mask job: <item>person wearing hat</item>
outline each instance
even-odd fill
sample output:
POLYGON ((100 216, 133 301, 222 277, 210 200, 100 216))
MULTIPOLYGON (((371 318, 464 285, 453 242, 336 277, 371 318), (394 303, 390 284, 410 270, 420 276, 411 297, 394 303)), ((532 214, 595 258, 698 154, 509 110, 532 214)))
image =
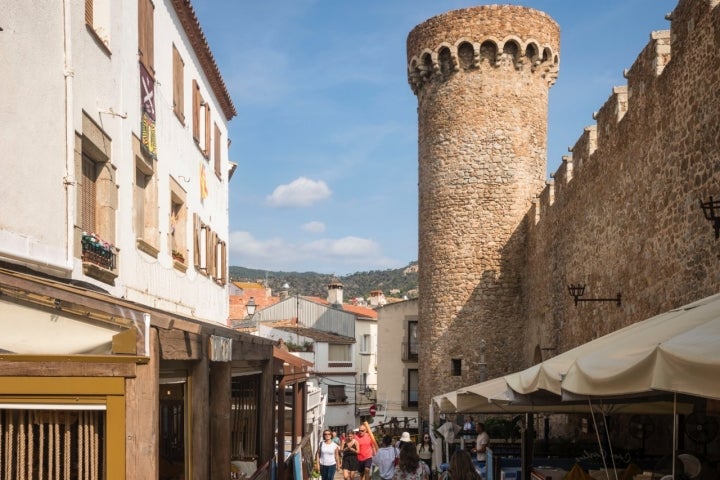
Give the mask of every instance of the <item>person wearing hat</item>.
POLYGON ((409 432, 405 431, 406 432, 402 432, 401 436, 398 441, 396 445, 396 447, 399 451, 400 449, 404 443, 412 443, 412 439, 411 438, 409 432))

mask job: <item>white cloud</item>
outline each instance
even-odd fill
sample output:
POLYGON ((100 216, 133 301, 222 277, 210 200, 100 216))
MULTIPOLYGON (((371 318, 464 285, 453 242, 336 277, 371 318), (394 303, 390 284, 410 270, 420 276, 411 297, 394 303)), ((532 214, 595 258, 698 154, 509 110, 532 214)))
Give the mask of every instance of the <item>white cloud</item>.
POLYGON ((307 232, 314 233, 322 233, 325 231, 326 227, 324 223, 319 221, 312 221, 302 225, 302 229, 307 232))
POLYGON ((325 182, 321 180, 315 181, 304 177, 300 177, 288 184, 277 186, 271 195, 267 196, 267 202, 270 206, 279 207, 308 207, 319 201, 329 198, 332 192, 325 182))
POLYGON ((263 240, 254 238, 248 231, 238 231, 230 234, 230 248, 231 264, 240 266, 270 270, 332 272, 339 274, 376 269, 395 268, 402 263, 383 256, 381 246, 373 240, 351 236, 335 239, 322 239, 306 243, 293 243, 279 237, 263 240))

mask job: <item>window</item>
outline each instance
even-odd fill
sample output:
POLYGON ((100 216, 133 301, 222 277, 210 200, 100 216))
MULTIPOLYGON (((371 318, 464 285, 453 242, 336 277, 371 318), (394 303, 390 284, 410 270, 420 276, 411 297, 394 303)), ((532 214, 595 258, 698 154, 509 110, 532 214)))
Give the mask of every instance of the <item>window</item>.
POLYGON ((419 391, 419 374, 417 369, 408 369, 407 374, 407 383, 408 387, 405 398, 408 407, 418 407, 419 391))
POLYGON ((169 247, 176 266, 185 264, 187 252, 186 234, 187 230, 187 210, 185 200, 185 192, 175 180, 171 179, 170 217, 169 220, 169 247))
POLYGON ((350 345, 340 344, 329 344, 329 351, 328 358, 330 362, 350 362, 351 358, 351 350, 350 345))
POLYGON ((367 334, 363 334, 361 338, 360 353, 363 354, 371 354, 372 352, 371 335, 367 334))
POLYGON ((135 159, 135 181, 133 195, 133 205, 134 225, 138 248, 156 258, 159 251, 157 184, 155 172, 155 161, 151 156, 147 155, 141 147, 141 143, 139 137, 133 136, 133 151, 135 159))
POLYGON ((140 61, 146 68, 150 72, 154 74, 154 6, 151 0, 138 0, 138 50, 140 61))
POLYGON ((185 121, 184 112, 184 63, 177 48, 173 44, 173 109, 176 116, 183 125, 185 121))
POLYGON ((345 393, 345 385, 328 385, 328 403, 343 403, 347 402, 347 396, 345 393))
POLYGON ((209 104, 205 101, 200 92, 200 88, 197 81, 193 79, 193 137, 196 143, 205 157, 209 158, 211 146, 211 116, 209 104))
POLYGON ((110 8, 110 0, 85 0, 85 20, 86 24, 105 48, 109 51, 110 43, 110 27, 111 23, 110 8))
POLYGON ((215 123, 214 128, 214 167, 216 176, 222 181, 222 172, 221 168, 222 150, 221 144, 222 140, 222 135, 218 126, 215 123))
POLYGON ((225 285, 227 282, 227 245, 225 241, 221 240, 217 234, 211 230, 209 226, 203 223, 198 214, 193 214, 194 248, 194 264, 196 269, 216 280, 218 284, 225 285))
POLYGON ((111 140, 94 121, 84 114, 82 122, 83 133, 80 143, 77 169, 80 173, 78 189, 78 222, 81 232, 79 241, 84 273, 104 282, 112 284, 117 275, 116 270, 116 257, 117 251, 113 244, 115 240, 115 220, 118 198, 117 187, 115 183, 115 170, 110 162, 111 140))
POLYGON ((460 359, 452 359, 451 362, 451 375, 454 376, 461 376, 462 374, 462 360, 460 359))
POLYGON ((418 356, 418 346, 419 348, 417 329, 419 323, 415 320, 408 322, 408 359, 413 360, 417 360, 418 356))

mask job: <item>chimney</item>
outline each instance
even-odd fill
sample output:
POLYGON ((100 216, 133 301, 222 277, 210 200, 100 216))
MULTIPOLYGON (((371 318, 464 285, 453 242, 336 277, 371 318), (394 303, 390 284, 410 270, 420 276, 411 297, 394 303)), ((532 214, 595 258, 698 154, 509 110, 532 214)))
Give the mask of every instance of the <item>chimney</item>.
POLYGON ((338 280, 334 278, 328 286, 328 292, 327 301, 332 305, 337 305, 342 306, 343 302, 343 286, 338 280))

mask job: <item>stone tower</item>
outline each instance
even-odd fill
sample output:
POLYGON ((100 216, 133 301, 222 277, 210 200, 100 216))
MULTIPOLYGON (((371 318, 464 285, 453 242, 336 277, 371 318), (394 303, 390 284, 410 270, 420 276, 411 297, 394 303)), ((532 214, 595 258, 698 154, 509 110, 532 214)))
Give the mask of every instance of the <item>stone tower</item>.
POLYGON ((526 323, 522 295, 522 275, 525 256, 526 228, 522 221, 533 199, 545 186, 548 91, 557 76, 559 61, 559 26, 545 13, 524 7, 492 5, 452 11, 436 16, 415 27, 408 36, 407 47, 409 82, 418 99, 419 197, 419 378, 419 411, 425 419, 432 396, 507 373, 520 367, 522 329, 526 323))

